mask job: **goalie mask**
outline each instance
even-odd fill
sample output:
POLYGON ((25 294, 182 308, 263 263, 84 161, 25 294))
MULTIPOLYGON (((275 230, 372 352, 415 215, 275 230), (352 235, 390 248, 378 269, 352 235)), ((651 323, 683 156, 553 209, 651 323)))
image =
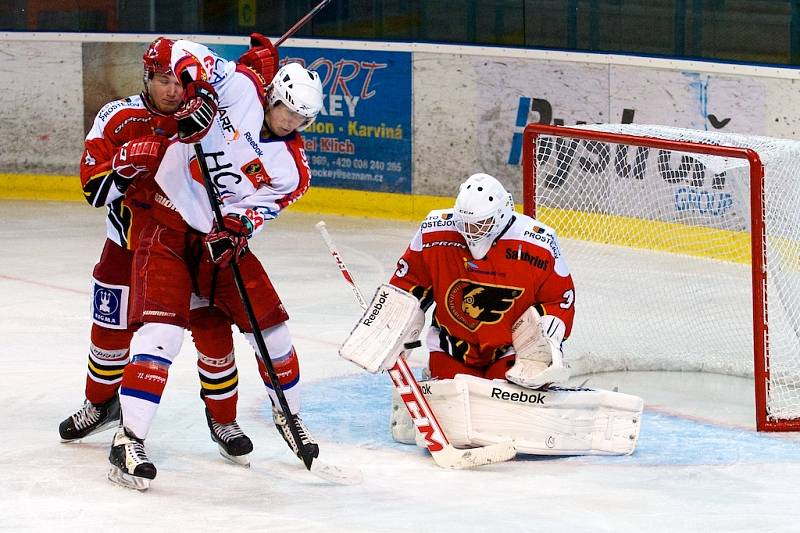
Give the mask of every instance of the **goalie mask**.
POLYGON ((278 70, 268 90, 269 105, 274 106, 280 101, 289 109, 306 119, 296 130, 300 131, 306 129, 315 119, 323 104, 323 97, 322 86, 319 75, 314 71, 307 70, 298 63, 288 63, 278 70))
POLYGON ((498 180, 487 174, 479 173, 471 175, 461 186, 454 206, 454 220, 456 228, 465 240, 472 255, 475 259, 484 259, 494 241, 511 221, 514 209, 513 199, 498 180))

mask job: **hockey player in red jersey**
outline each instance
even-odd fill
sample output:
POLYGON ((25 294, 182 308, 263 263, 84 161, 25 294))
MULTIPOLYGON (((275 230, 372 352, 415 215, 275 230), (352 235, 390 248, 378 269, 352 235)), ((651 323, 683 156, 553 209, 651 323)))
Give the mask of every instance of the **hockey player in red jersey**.
MULTIPOLYGON (((422 320, 421 311, 436 303, 426 342, 430 353, 429 368, 432 377, 442 379, 464 374, 490 379, 507 379, 525 387, 538 388, 567 382, 569 372, 562 358, 562 342, 570 334, 574 313, 574 286, 553 229, 523 214, 515 213, 512 197, 496 179, 486 174, 474 174, 461 185, 454 208, 432 211, 423 221, 397 266, 384 295, 393 299, 396 288, 413 295, 421 308, 415 320, 422 320)), ((370 349, 344 349, 343 356, 368 369, 391 368, 398 354, 389 355, 385 361, 373 361, 370 349)), ((395 326, 401 337, 407 331, 420 329, 401 325, 395 326)), ((408 339, 399 338, 397 354, 408 339)), ((364 326, 360 322, 351 338, 364 326)))
MULTIPOLYGON (((189 319, 190 298, 194 290, 207 299, 213 291, 215 305, 224 310, 254 346, 255 340, 227 263, 236 260, 251 297, 255 316, 292 412, 288 419, 273 408, 274 422, 283 437, 298 456, 301 445, 306 453, 316 457, 319 449, 299 417, 299 364, 286 323, 288 316, 260 261, 246 247, 249 239, 306 192, 311 178, 299 131, 311 124, 322 107, 323 96, 319 75, 293 63, 281 68, 266 88, 261 75, 264 64, 253 61, 240 64, 224 60, 203 45, 178 40, 173 47, 171 67, 184 85, 185 102, 177 114, 179 141, 168 147, 154 179, 165 193, 156 196, 149 222, 141 232, 141 241, 135 252, 131 294, 131 321, 141 325, 131 343, 131 362, 123 373, 120 396, 123 423, 113 439, 110 456, 112 481, 142 490, 157 473, 143 446, 167 380, 169 367, 179 352, 189 319), (199 142, 218 195, 225 226, 216 225, 192 144, 199 142), (303 442, 295 442, 288 425, 295 426, 303 442)), ((273 405, 277 403, 262 361, 258 362, 273 405)))
POLYGON ((553 230, 540 222, 514 211, 511 197, 497 180, 485 174, 472 175, 461 187, 453 210, 433 211, 422 223, 416 236, 400 260, 390 283, 415 295, 421 302, 434 301, 436 305, 427 339, 430 354, 429 367, 433 378, 449 378, 459 373, 489 378, 506 378, 525 386, 538 387, 551 383, 563 383, 569 376, 561 361, 561 342, 570 334, 574 313, 574 285, 553 230), (521 360, 513 347, 512 326, 529 310, 535 311, 546 343, 539 358, 521 360))
MULTIPOLYGON (((537 220, 514 211, 513 199, 498 180, 486 174, 473 174, 461 185, 453 208, 433 211, 424 219, 398 264, 390 283, 382 285, 338 353, 371 372, 390 369, 412 344, 416 344, 425 322, 424 310, 435 304, 427 337, 430 377, 424 390, 439 424, 454 446, 468 448, 512 442, 517 452, 548 455, 629 454, 634 451, 639 432, 643 399, 613 391, 565 388, 570 375, 561 346, 572 330, 576 290, 554 230, 537 220)), ((392 437, 399 442, 428 445, 418 428, 418 416, 395 394, 392 413, 392 437)))
MULTIPOLYGON (((171 71, 170 59, 173 40, 161 38, 152 42, 143 55, 144 73, 144 89, 141 94, 110 102, 100 110, 87 137, 81 167, 81 182, 87 201, 95 207, 108 206, 107 238, 99 261, 93 270, 93 288, 91 341, 83 407, 59 425, 62 441, 74 441, 118 424, 120 411, 118 391, 125 367, 129 361, 129 345, 135 329, 128 319, 131 266, 134 250, 138 244, 138 235, 148 217, 158 190, 152 179, 171 136, 178 132, 174 114, 183 102, 183 88, 171 71)), ((209 428, 223 455, 236 462, 245 463, 253 444, 236 423, 238 376, 233 354, 233 346, 230 320, 216 308, 204 305, 197 297, 191 313, 192 332, 198 355, 198 369, 209 428)))

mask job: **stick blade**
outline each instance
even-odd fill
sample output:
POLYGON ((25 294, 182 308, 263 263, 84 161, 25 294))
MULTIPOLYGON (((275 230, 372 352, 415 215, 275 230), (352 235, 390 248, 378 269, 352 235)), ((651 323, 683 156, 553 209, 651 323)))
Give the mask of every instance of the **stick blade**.
POLYGON ((341 485, 355 485, 360 484, 363 480, 363 475, 359 469, 352 467, 346 467, 329 464, 315 459, 309 468, 311 473, 329 482, 341 485))
POLYGON ((444 468, 457 469, 465 469, 470 468, 507 461, 515 457, 517 451, 513 441, 507 441, 486 446, 466 449, 458 449, 450 445, 437 452, 432 452, 432 456, 437 465, 444 468))

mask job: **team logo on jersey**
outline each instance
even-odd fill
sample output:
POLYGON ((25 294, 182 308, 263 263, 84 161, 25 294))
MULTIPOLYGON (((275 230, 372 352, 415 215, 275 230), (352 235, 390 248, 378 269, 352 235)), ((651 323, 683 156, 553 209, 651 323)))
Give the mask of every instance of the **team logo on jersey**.
MULTIPOLYGON (((189 51, 183 50, 185 55, 176 61, 175 68, 173 69, 175 73, 181 73, 185 71, 190 75, 193 80, 198 80, 209 81, 209 76, 205 69, 203 68, 204 62, 189 51)), ((213 74, 214 62, 210 55, 206 57, 205 65, 213 74)))
POLYGON ((476 282, 460 279, 453 282, 448 289, 446 296, 446 308, 452 318, 471 331, 476 331, 482 324, 491 324, 499 322, 517 299, 523 294, 524 290, 517 288, 476 282))
POLYGON ((126 286, 106 284, 94 279, 93 287, 92 316, 93 321, 100 326, 112 329, 127 329, 127 314, 128 294, 129 288, 126 286))
POLYGON ((501 277, 505 277, 505 273, 499 273, 495 271, 484 270, 475 262, 466 258, 462 258, 464 265, 465 270, 476 273, 501 277))
POLYGON ((258 156, 263 156, 264 154, 258 144, 254 141, 253 137, 249 131, 245 131, 244 137, 258 156))
POLYGON ((270 178, 259 158, 257 158, 242 166, 241 170, 250 181, 255 189, 262 185, 268 185, 270 182, 270 178))
POLYGON ((233 125, 230 118, 227 114, 227 108, 218 108, 218 118, 221 128, 229 135, 225 135, 226 139, 230 141, 236 141, 239 137, 239 132, 233 125))
POLYGON ((440 215, 443 220, 448 220, 452 219, 453 215, 452 213, 444 213, 440 215))
POLYGON ((549 268, 551 262, 531 254, 527 250, 522 252, 521 246, 517 249, 506 248, 505 253, 505 258, 509 260, 515 260, 524 261, 528 263, 532 266, 545 271, 549 268))
POLYGON ((548 233, 545 229, 539 226, 532 226, 531 231, 525 230, 523 235, 541 243, 551 250, 555 259, 560 258, 560 249, 552 233, 548 233))
POLYGON ((86 155, 84 160, 84 164, 88 166, 94 166, 96 163, 96 161, 87 150, 86 155))

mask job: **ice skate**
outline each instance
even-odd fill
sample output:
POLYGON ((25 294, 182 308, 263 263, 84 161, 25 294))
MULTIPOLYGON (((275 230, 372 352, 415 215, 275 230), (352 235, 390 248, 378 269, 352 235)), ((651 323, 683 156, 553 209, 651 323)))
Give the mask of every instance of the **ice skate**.
MULTIPOLYGON (((296 428, 301 439, 301 444, 308 455, 314 458, 318 457, 319 453, 319 448, 316 442, 313 438, 300 417, 293 413, 289 418, 296 428)), ((279 432, 292 450, 301 460, 303 460, 296 442, 291 432, 287 419, 282 412, 273 407, 273 419, 279 432)))
POLYGON ((62 442, 72 442, 102 431, 118 424, 120 417, 120 407, 118 395, 114 394, 107 402, 95 405, 86 400, 81 408, 58 426, 62 442))
POLYGON ((148 459, 144 446, 144 440, 134 436, 121 425, 114 436, 109 457, 112 467, 108 473, 108 479, 115 483, 125 487, 143 491, 148 489, 150 481, 155 478, 157 471, 152 462, 148 459))
POLYGON ((251 439, 245 435, 236 421, 226 424, 220 424, 213 419, 208 409, 206 409, 206 417, 212 440, 218 444, 220 454, 227 459, 237 464, 249 467, 250 463, 249 458, 249 454, 253 449, 253 445, 251 439))

